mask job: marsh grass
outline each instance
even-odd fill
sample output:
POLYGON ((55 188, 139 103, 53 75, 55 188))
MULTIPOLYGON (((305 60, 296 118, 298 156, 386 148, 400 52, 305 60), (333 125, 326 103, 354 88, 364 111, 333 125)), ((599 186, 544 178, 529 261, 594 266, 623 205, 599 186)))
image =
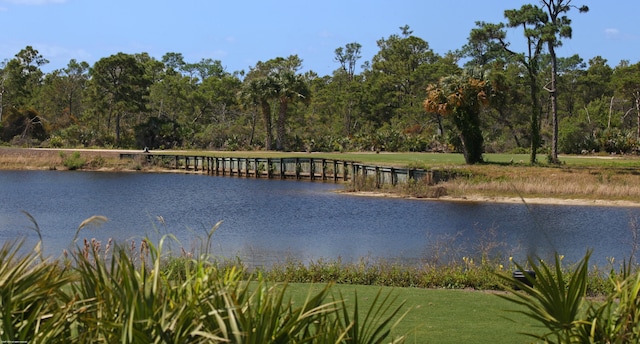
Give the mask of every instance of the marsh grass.
MULTIPOLYGON (((407 261, 402 259, 362 257, 356 261, 345 261, 340 258, 334 259, 317 259, 305 263, 293 258, 257 269, 265 278, 271 281, 290 283, 329 283, 407 288, 485 290, 498 291, 505 290, 504 281, 498 276, 509 275, 518 268, 512 257, 520 254, 518 247, 508 247, 495 228, 474 228, 475 234, 472 241, 466 241, 461 233, 454 235, 446 235, 429 238, 423 256, 417 260, 407 261)), ((586 290, 586 294, 592 298, 610 294, 614 288, 608 281, 610 275, 617 269, 618 265, 614 259, 610 258, 605 266, 594 265, 589 267, 586 290)), ((632 225, 637 222, 633 220, 630 223, 630 237, 637 237, 639 229, 632 225)), ((574 265, 565 261, 562 269, 569 271, 574 265)), ((637 244, 632 243, 629 248, 632 253, 637 244)), ((635 267, 634 258, 630 258, 631 265, 635 267)), ((552 260, 552 256, 543 259, 552 260)))
POLYGON ((625 169, 593 169, 583 168, 519 167, 484 166, 467 168, 469 178, 456 178, 440 184, 452 195, 458 196, 469 195, 528 197, 538 197, 616 200, 637 200, 640 196, 640 175, 635 170, 625 169))
POLYGON ((12 170, 19 169, 56 169, 56 166, 62 166, 62 160, 58 153, 54 154, 48 151, 29 150, 6 148, 0 148, 0 168, 12 170))
POLYGON ((87 162, 85 158, 81 157, 80 153, 76 151, 68 155, 64 152, 60 152, 60 157, 62 158, 62 162, 65 167, 69 170, 76 170, 81 169, 85 166, 87 162))
POLYGON ((375 192, 422 198, 430 198, 435 199, 445 196, 465 198, 474 196, 485 197, 540 198, 623 201, 637 202, 640 197, 640 174, 634 168, 610 168, 600 167, 588 168, 559 166, 561 167, 494 165, 480 165, 476 166, 453 166, 449 168, 453 177, 437 184, 431 184, 424 180, 414 180, 394 186, 386 185, 376 186, 375 178, 370 176, 366 177, 358 176, 356 180, 345 185, 345 192, 375 192))
POLYGON ((118 153, 105 151, 97 151, 85 150, 81 151, 66 150, 62 151, 58 150, 40 149, 21 149, 0 147, 0 169, 5 170, 54 170, 77 169, 89 169, 96 170, 105 169, 117 170, 128 169, 131 162, 119 159, 118 153))

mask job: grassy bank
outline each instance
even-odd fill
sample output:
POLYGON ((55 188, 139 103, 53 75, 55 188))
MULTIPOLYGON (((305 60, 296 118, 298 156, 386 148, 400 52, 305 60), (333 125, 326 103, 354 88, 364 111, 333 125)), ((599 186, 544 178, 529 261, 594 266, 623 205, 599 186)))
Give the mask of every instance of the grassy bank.
POLYGON ((0 170, 64 170, 73 169, 96 170, 131 170, 135 169, 135 165, 129 161, 119 160, 119 152, 113 151, 83 150, 82 151, 74 150, 34 149, 28 149, 0 147, 0 170), (77 154, 75 161, 70 160, 77 154))

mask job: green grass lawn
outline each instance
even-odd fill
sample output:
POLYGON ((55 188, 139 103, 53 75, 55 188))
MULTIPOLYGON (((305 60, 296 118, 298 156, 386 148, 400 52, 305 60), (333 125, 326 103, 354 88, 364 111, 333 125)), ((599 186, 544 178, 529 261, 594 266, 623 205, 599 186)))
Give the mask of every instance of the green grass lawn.
MULTIPOLYGON (((404 167, 408 166, 421 167, 464 165, 464 156, 459 153, 426 153, 404 152, 383 152, 378 154, 366 152, 326 153, 285 152, 265 151, 218 151, 214 152, 208 151, 167 151, 166 154, 189 154, 208 155, 220 157, 248 157, 271 158, 306 157, 323 158, 337 160, 354 161, 374 165, 404 167)), ((635 156, 568 156, 560 155, 560 160, 565 166, 588 167, 600 167, 619 168, 640 167, 640 158, 635 156)), ((517 154, 502 153, 498 154, 483 154, 485 162, 492 164, 506 164, 511 163, 519 165, 528 165, 530 156, 526 154, 517 154)), ((542 165, 547 165, 545 154, 538 154, 538 162, 542 165)), ((154 151, 153 154, 163 154, 163 151, 154 151)))
MULTIPOLYGON (((461 290, 442 290, 407 288, 385 288, 383 294, 391 292, 393 296, 398 296, 397 304, 406 300, 402 313, 409 309, 408 314, 400 323, 394 333, 398 334, 409 333, 406 343, 490 343, 497 344, 530 343, 533 339, 520 332, 543 332, 532 320, 520 314, 507 311, 522 309, 492 293, 461 290)), ((361 312, 367 309, 381 288, 373 286, 335 285, 331 290, 337 296, 341 292, 347 300, 353 300, 354 292, 357 292, 361 312)), ((317 292, 325 285, 307 284, 289 284, 288 290, 295 304, 301 305, 310 291, 317 292)))

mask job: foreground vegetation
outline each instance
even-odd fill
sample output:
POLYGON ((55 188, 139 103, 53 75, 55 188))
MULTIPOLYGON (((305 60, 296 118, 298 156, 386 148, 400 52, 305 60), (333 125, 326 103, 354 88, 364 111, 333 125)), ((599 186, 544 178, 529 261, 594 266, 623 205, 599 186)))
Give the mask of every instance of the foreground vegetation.
MULTIPOLYGON (((0 340, 39 343, 73 342, 172 343, 223 342, 246 343, 321 343, 482 342, 503 343, 526 342, 519 332, 550 343, 591 342, 624 343, 637 341, 640 328, 640 277, 632 258, 620 267, 589 268, 589 251, 583 260, 574 264, 563 262, 563 257, 558 255, 548 263, 533 257, 522 265, 494 254, 486 244, 474 255, 446 262, 444 253, 419 267, 364 261, 343 264, 339 261, 317 261, 304 265, 298 262, 258 269, 249 269, 240 261, 219 260, 208 251, 216 225, 203 240, 197 254, 184 252, 178 257, 162 250, 172 236, 166 236, 156 244, 144 239, 139 243, 125 246, 86 240, 73 251, 56 258, 43 258, 40 241, 33 249, 23 247, 21 242, 7 242, 0 249, 0 340), (535 271, 535 278, 517 279, 511 275, 515 269, 535 271), (470 293, 468 288, 503 290, 496 293, 470 293), (516 326, 499 316, 518 321, 516 326), (516 315, 510 315, 503 310, 512 310, 516 315)), ((106 221, 104 217, 96 216, 82 222, 74 236, 74 244, 83 228, 106 221)), ((40 235, 39 226, 34 222, 34 230, 40 235)))
POLYGON ((199 343, 222 342, 247 343, 295 343, 299 342, 336 343, 402 342, 402 335, 391 334, 402 306, 390 293, 377 293, 369 308, 361 309, 355 296, 349 309, 345 297, 331 299, 328 285, 318 292, 312 293, 299 305, 286 301, 286 286, 272 287, 260 275, 247 280, 244 269, 239 265, 220 267, 201 259, 194 260, 181 271, 179 278, 172 269, 164 270, 160 267, 162 242, 156 247, 144 240, 140 252, 134 255, 123 248, 113 248, 113 254, 103 255, 94 244, 60 262, 48 262, 40 259, 38 248, 23 256, 18 255, 21 245, 7 242, 0 250, 0 313, 0 338, 4 341, 27 341, 31 343, 84 343, 88 342, 155 343, 199 343), (359 318, 361 310, 364 318, 359 318))
POLYGON ((527 342, 522 332, 546 342, 635 342, 640 324, 637 320, 640 277, 626 265, 621 271, 613 269, 597 278, 607 292, 597 299, 587 299, 595 275, 588 272, 588 256, 576 265, 563 266, 561 257, 556 256, 555 265, 532 259, 525 265, 513 264, 507 269, 467 259, 443 269, 433 286, 437 287, 455 277, 468 275, 497 281, 495 286, 509 293, 472 293, 467 290, 455 290, 366 286, 360 284, 404 285, 405 278, 416 271, 403 271, 402 266, 380 265, 367 270, 352 271, 353 266, 330 263, 316 263, 307 268, 291 265, 286 274, 279 268, 266 271, 250 271, 240 262, 218 261, 206 253, 195 258, 185 256, 172 258, 161 252, 166 237, 156 246, 145 240, 136 248, 87 241, 74 253, 67 253, 59 259, 43 259, 38 246, 26 252, 19 242, 5 243, 0 250, 0 340, 27 341, 31 343, 83 342, 94 341, 132 343, 230 342, 241 343, 363 343, 394 342, 437 343, 482 342, 502 343, 527 342), (534 269, 536 276, 531 289, 525 281, 512 278, 508 269, 534 269), (303 283, 276 283, 296 280, 303 276, 316 276, 303 283), (387 280, 381 276, 396 276, 387 280))

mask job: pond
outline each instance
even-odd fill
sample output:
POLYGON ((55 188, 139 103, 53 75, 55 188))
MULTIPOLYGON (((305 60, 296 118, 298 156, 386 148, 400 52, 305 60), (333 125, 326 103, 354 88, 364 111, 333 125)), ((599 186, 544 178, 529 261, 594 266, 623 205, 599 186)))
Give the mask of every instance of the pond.
POLYGON ((191 253, 198 250, 211 227, 223 221, 213 236, 211 248, 215 254, 232 258, 238 257, 251 264, 268 264, 292 258, 304 261, 341 258, 346 261, 368 258, 398 259, 410 262, 464 254, 494 247, 503 256, 525 257, 532 254, 548 259, 557 251, 569 261, 577 261, 590 247, 594 250, 592 262, 604 266, 612 256, 618 261, 629 257, 633 247, 631 224, 640 214, 640 209, 620 207, 537 205, 457 202, 364 197, 335 192, 343 186, 330 183, 238 178, 187 174, 82 172, 60 171, 0 171, 0 241, 5 242, 25 236, 29 248, 37 242, 34 225, 23 212, 28 212, 35 220, 42 233, 45 255, 57 255, 87 239, 95 238, 105 244, 109 238, 128 244, 147 236, 156 241, 164 234, 173 234, 180 242, 172 242, 171 249, 182 248, 191 253), (105 215, 109 221, 98 228, 90 227, 81 230, 78 243, 71 243, 79 223, 94 215, 105 215))

